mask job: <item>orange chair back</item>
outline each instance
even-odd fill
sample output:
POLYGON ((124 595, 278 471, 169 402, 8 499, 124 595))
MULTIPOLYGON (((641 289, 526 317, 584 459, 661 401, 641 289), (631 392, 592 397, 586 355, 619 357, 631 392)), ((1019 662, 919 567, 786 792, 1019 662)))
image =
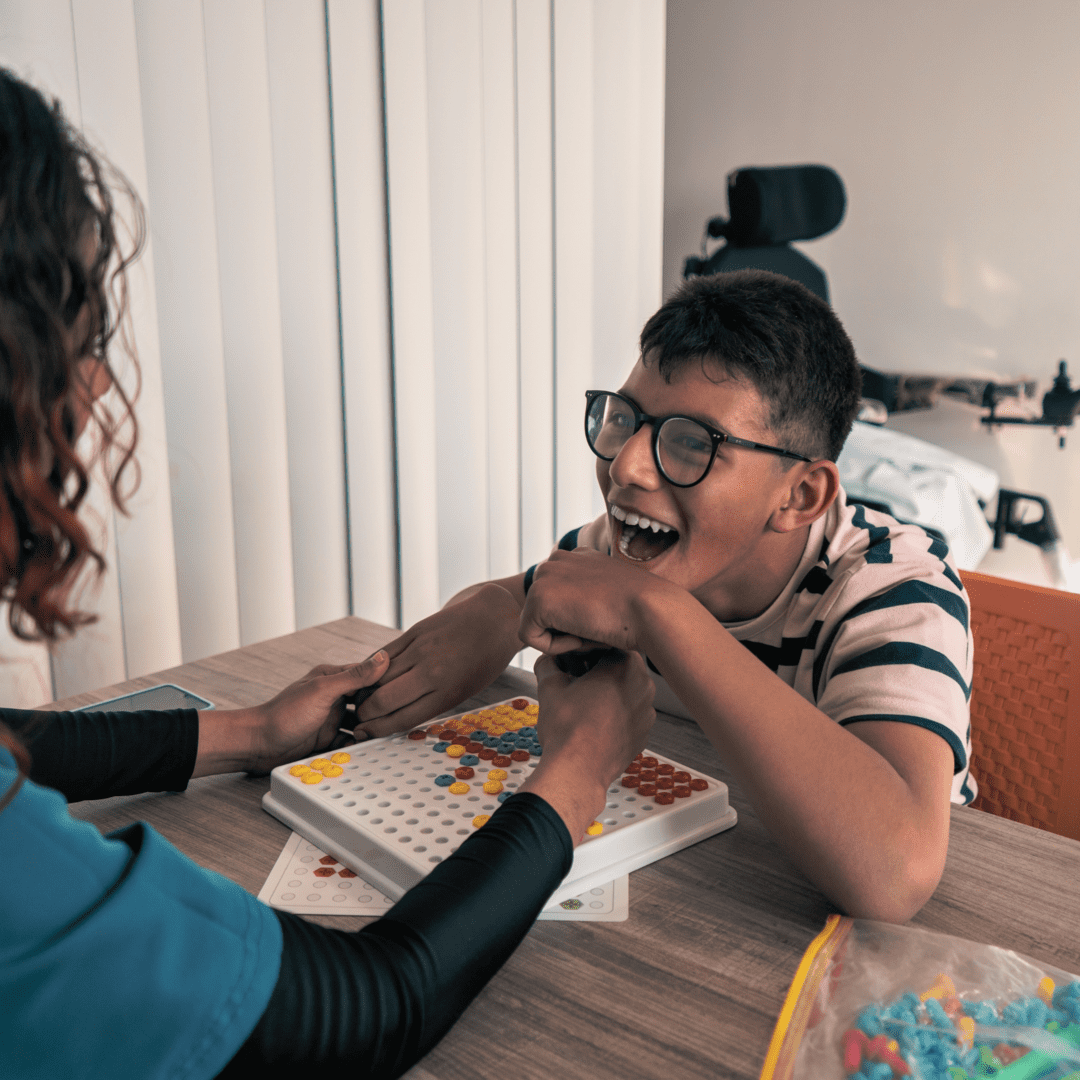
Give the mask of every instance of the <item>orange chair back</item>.
POLYGON ((970 598, 972 627, 975 646, 971 702, 972 771, 980 788, 973 807, 1080 840, 1080 595, 965 571, 960 574, 970 598))

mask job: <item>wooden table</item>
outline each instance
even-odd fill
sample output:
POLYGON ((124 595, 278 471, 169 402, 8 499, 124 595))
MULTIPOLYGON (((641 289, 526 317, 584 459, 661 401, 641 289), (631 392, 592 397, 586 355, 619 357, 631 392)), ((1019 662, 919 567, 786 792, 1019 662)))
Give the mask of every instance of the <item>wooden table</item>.
MULTIPOLYGON (((740 816, 737 826, 631 875, 629 920, 623 923, 538 922, 522 945, 441 1044, 408 1074, 411 1080, 539 1080, 758 1077, 776 1018, 801 955, 834 908, 791 864, 765 832, 736 787, 730 797, 740 816)), ((926 928, 1010 948, 1070 972, 1080 973, 1080 843, 973 810, 954 807, 949 855, 941 885, 913 923, 926 928)), ((194 859, 258 893, 290 831, 260 808, 269 780, 234 774, 194 780, 184 794, 125 797, 73 806, 73 813, 106 831, 145 819, 194 859)), ((57 703, 54 708, 78 706, 169 680, 226 707, 258 703, 317 663, 343 663, 363 657, 395 636, 395 631, 353 617, 57 703)), ((732 783, 715 752, 693 723, 660 715, 648 746, 698 770, 732 783)), ((532 674, 511 669, 467 707, 535 690, 532 674)), ((350 929, 363 925, 358 919, 326 917, 317 921, 350 929)))

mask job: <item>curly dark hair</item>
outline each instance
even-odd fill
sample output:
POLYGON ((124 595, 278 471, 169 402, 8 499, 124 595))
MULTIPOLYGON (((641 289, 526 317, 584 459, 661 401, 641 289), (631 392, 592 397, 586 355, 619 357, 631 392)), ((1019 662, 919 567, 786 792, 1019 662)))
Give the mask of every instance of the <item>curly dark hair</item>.
POLYGON ((70 604, 71 585, 88 559, 104 570, 104 561, 77 515, 89 487, 89 471, 99 459, 104 460, 113 503, 121 511, 138 482, 138 468, 133 456, 138 431, 131 403, 138 391, 138 366, 127 330, 125 269, 140 254, 146 237, 143 210, 130 184, 90 148, 66 120, 61 108, 6 70, 0 68, 0 598, 8 601, 10 630, 21 639, 50 641, 94 619, 70 604), (117 333, 132 364, 135 389, 129 398, 107 351, 117 333), (81 461, 74 450, 82 417, 91 417, 98 445, 90 462, 81 461), (113 199, 113 189, 126 197, 133 211, 131 233, 123 251, 113 199), (106 377, 111 384, 118 416, 94 400, 91 383, 106 377), (122 488, 122 477, 130 467, 130 483, 122 488))
MULTIPOLYGON (((125 271, 145 246, 145 221, 142 207, 129 182, 92 149, 68 123, 57 100, 50 101, 6 69, 0 68, 0 600, 8 603, 8 622, 16 638, 51 641, 95 619, 71 603, 71 586, 89 560, 100 574, 106 564, 77 515, 89 488, 89 471, 102 461, 114 506, 126 513, 125 502, 139 482, 138 466, 133 457, 138 431, 132 405, 139 389, 139 368, 128 329, 125 271), (126 393, 107 351, 117 333, 133 373, 131 394, 126 393), (121 243, 112 192, 124 195, 133 211, 126 245, 121 243), (88 463, 76 456, 75 444, 86 422, 94 427, 97 445, 88 463), (95 387, 111 385, 117 416, 95 400, 95 387)), ((15 797, 30 768, 29 752, 12 731, 0 722, 0 745, 14 756, 19 776, 0 798, 0 811, 15 797)))
POLYGON ((764 399, 767 411, 766 423, 783 446, 813 460, 838 458, 859 409, 861 373, 852 342, 830 306, 797 282, 780 275, 758 270, 741 270, 694 278, 682 285, 647 322, 639 339, 644 364, 656 362, 661 376, 670 381, 686 362, 708 363, 718 363, 729 375, 746 379, 764 399))

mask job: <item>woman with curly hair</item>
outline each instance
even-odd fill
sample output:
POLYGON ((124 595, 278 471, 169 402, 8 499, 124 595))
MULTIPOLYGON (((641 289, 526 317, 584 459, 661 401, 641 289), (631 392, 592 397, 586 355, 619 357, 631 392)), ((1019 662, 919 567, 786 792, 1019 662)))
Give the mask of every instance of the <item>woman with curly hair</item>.
MULTIPOLYGON (((385 916, 356 934, 328 930, 264 906, 231 881, 198 867, 144 823, 107 836, 69 815, 64 801, 185 788, 191 777, 238 770, 264 771, 327 746, 344 720, 346 697, 383 676, 389 660, 382 650, 359 664, 319 668, 258 707, 207 712, 49 713, 0 709, 0 863, 29 882, 48 878, 50 888, 7 886, 0 892, 0 1034, 5 1076, 105 1078, 238 1075, 294 1075, 297 1065, 348 1064, 358 1076, 399 1076, 434 1045, 514 949, 570 866, 573 845, 603 805, 607 786, 642 746, 652 718, 652 684, 639 657, 608 661, 574 681, 545 659, 538 667, 545 757, 523 788, 385 916)), ((136 481, 134 414, 113 366, 113 346, 125 312, 125 272, 142 247, 142 212, 130 186, 101 162, 53 104, 9 72, 0 68, 0 597, 15 635, 52 643, 90 620, 71 601, 72 582, 88 564, 105 565, 79 518, 93 462, 79 458, 80 434, 94 435, 118 509, 136 481), (113 191, 127 195, 136 223, 127 249, 118 236, 113 191), (108 391, 118 415, 103 406, 108 391)))

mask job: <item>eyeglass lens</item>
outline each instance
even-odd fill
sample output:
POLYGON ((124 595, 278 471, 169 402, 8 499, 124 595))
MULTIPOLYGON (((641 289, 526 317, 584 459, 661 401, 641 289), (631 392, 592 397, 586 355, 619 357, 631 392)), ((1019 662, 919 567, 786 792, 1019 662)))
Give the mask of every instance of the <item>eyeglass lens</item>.
MULTIPOLYGON (((713 441, 709 431, 699 424, 686 418, 674 417, 663 422, 656 437, 656 445, 661 470, 672 483, 690 486, 700 480, 708 470, 713 454, 713 441)), ((586 431, 590 446, 597 455, 611 461, 635 432, 635 414, 627 402, 611 394, 603 394, 593 399, 589 411, 586 431)))

